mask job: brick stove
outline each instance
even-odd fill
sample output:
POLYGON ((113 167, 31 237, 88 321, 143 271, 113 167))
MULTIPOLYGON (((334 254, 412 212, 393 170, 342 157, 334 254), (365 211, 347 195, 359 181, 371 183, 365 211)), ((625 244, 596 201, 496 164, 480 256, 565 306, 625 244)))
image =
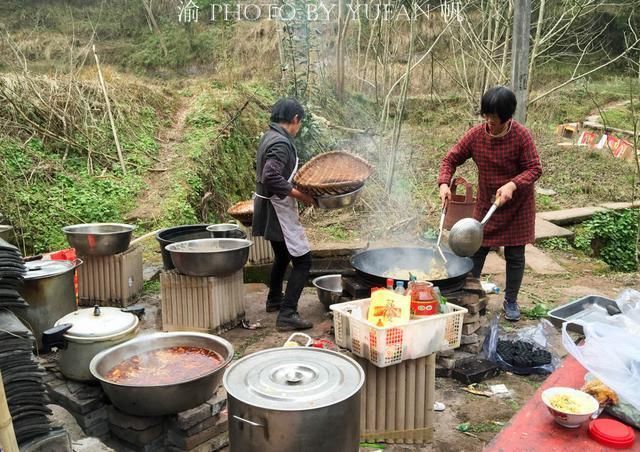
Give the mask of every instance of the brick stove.
MULTIPOLYGON (((486 308, 488 300, 478 278, 468 276, 465 280, 446 286, 439 287, 442 294, 449 302, 466 308, 469 312, 464 316, 461 346, 457 349, 437 353, 437 359, 436 376, 452 376, 453 369, 465 363, 476 359, 482 348, 482 344, 487 331, 488 321, 486 315, 486 308)), ((369 298, 372 285, 358 276, 345 276, 343 279, 345 292, 354 299, 369 298)))
POLYGON ((41 355, 40 359, 47 372, 45 381, 47 392, 52 402, 61 406, 72 414, 86 435, 101 438, 118 451, 127 452, 208 452, 217 451, 228 445, 228 423, 226 405, 226 392, 221 385, 210 399, 198 406, 174 415, 154 417, 133 416, 123 412, 112 406, 97 382, 77 382, 64 378, 57 368, 55 354, 41 355))

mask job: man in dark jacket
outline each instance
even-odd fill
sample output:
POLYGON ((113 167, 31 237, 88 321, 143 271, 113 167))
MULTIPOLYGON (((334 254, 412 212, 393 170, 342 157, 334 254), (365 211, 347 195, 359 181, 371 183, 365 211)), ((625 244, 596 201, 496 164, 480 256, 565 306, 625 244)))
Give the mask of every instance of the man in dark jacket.
POLYGON ((277 101, 272 108, 271 123, 261 140, 257 154, 256 175, 257 177, 252 236, 263 236, 270 241, 275 256, 270 279, 270 288, 266 304, 267 312, 279 311, 275 327, 281 331, 312 328, 312 323, 301 318, 297 311, 298 301, 309 275, 311 264, 311 256, 309 244, 299 218, 297 200, 309 205, 314 205, 315 201, 311 196, 296 189, 292 183, 299 162, 295 145, 293 139, 299 131, 304 113, 304 109, 295 99, 284 98, 277 101), (283 279, 290 261, 293 266, 286 290, 283 295, 283 279))

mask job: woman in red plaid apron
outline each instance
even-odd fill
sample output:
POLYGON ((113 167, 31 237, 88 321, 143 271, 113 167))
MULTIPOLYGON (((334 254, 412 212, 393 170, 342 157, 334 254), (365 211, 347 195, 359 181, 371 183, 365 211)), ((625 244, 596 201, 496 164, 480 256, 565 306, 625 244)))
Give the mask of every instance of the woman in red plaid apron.
POLYGON ((527 128, 512 119, 517 103, 514 93, 506 87, 498 86, 487 91, 481 99, 481 113, 486 122, 470 129, 447 154, 441 163, 438 181, 443 205, 451 199, 449 184, 457 167, 470 158, 477 164, 479 178, 477 202, 473 216, 479 221, 487 212, 495 198, 500 197, 501 206, 485 226, 482 247, 472 258, 474 265, 472 274, 479 278, 487 255, 492 247, 504 246, 506 263, 506 286, 503 307, 507 320, 519 320, 520 316, 517 298, 524 272, 525 260, 525 245, 535 240, 535 195, 534 182, 543 174, 540 159, 530 132, 527 128))

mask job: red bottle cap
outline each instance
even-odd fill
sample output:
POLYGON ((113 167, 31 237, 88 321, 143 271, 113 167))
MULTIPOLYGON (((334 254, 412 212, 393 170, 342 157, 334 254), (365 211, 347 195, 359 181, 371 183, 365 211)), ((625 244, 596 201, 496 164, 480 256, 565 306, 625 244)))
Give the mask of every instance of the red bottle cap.
POLYGON ((589 435, 596 441, 601 444, 612 448, 623 449, 632 447, 635 439, 635 435, 632 428, 618 421, 611 419, 598 419, 593 421, 589 425, 589 435))
POLYGON ((386 287, 390 287, 389 286, 393 287, 394 285, 394 280, 390 278, 389 277, 386 281, 386 287))

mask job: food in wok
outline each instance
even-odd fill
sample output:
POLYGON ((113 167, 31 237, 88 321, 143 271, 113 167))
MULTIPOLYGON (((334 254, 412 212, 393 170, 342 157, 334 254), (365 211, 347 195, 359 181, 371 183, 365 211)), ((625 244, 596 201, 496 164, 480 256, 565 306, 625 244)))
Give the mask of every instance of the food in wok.
POLYGON ((119 363, 107 372, 106 379, 118 384, 144 386, 173 384, 190 380, 209 373, 219 367, 223 360, 221 356, 210 350, 199 347, 181 346, 162 348, 135 355, 119 363))
POLYGON ((398 267, 393 268, 384 273, 384 277, 396 280, 409 280, 411 275, 416 277, 417 281, 430 281, 444 279, 448 277, 447 269, 443 266, 435 265, 429 271, 425 271, 418 269, 406 269, 398 267))

